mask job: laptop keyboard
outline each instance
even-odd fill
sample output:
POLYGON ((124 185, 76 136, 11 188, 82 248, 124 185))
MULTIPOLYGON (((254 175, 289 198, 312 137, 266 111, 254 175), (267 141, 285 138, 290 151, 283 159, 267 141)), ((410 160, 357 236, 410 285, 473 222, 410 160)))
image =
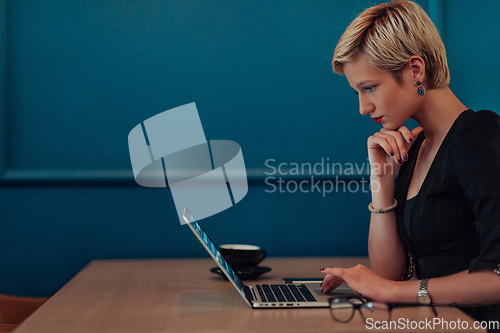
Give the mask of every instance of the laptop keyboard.
POLYGON ((292 284, 272 285, 262 284, 264 285, 257 285, 255 286, 261 298, 265 302, 313 302, 317 301, 313 295, 309 291, 305 284, 296 285, 292 284))

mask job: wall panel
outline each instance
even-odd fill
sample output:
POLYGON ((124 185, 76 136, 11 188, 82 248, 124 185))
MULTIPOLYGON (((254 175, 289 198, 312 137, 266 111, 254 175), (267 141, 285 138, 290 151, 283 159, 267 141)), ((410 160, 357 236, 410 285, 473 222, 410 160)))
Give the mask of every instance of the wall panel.
MULTIPOLYGON (((196 101, 207 138, 233 140, 241 145, 249 175, 250 185, 247 197, 231 209, 205 220, 204 225, 217 243, 245 242, 261 244, 271 256, 312 255, 366 255, 370 194, 362 190, 343 189, 342 182, 360 185, 367 171, 317 177, 316 181, 331 181, 338 185, 333 193, 270 192, 273 188, 266 184, 266 160, 274 159, 273 165, 307 162, 356 163, 362 168, 366 163, 366 138, 380 128, 369 119, 358 114, 357 98, 344 78, 332 74, 330 62, 335 45, 344 29, 372 1, 192 1, 0 0, 0 250, 0 292, 24 295, 51 295, 92 258, 192 257, 204 256, 201 247, 179 223, 169 190, 142 188, 133 181, 127 146, 127 133, 141 121, 167 109, 196 101)), ((499 109, 492 91, 499 67, 494 60, 496 29, 481 18, 495 11, 497 3, 484 3, 477 7, 469 1, 418 1, 428 11, 442 33, 448 49, 454 91, 471 107, 499 109), (483 49, 482 62, 473 56, 483 49), (468 13, 469 24, 464 24, 464 13, 468 13)), ((287 184, 311 179, 309 175, 294 176, 283 176, 287 184)))

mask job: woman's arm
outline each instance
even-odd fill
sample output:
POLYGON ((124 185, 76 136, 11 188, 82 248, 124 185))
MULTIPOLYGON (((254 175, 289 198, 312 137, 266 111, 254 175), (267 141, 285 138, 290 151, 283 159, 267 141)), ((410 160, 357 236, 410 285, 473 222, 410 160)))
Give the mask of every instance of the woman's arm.
MULTIPOLYGON (((487 305, 500 303, 500 276, 494 272, 489 270, 471 273, 464 271, 451 275, 443 277, 429 279, 428 284, 428 292, 434 304, 445 304, 456 303, 459 305, 487 305)), ((393 281, 385 279, 362 265, 360 265, 350 268, 327 268, 322 270, 330 278, 322 285, 325 292, 332 290, 331 286, 335 285, 339 282, 345 281, 353 290, 375 301, 390 303, 417 303, 417 294, 420 288, 420 280, 402 281, 393 281)))
MULTIPOLYGON (((383 213, 371 213, 368 244, 368 249, 370 264, 374 272, 387 279, 392 280, 401 280, 406 262, 406 251, 399 237, 396 220, 396 215, 394 211, 383 213)), ((372 193, 372 207, 377 208, 389 207, 393 204, 394 192, 394 177, 385 180, 372 176, 371 178, 372 190, 379 186, 379 190, 372 193)))
MULTIPOLYGON (((456 303, 460 305, 487 305, 500 303, 500 276, 490 270, 481 271, 472 273, 464 271, 448 276, 430 279, 428 283, 428 291, 433 303, 440 304, 445 304, 456 303)), ((420 281, 418 280, 417 292, 413 293, 414 289, 400 281, 400 291, 395 293, 394 299, 398 302, 408 302, 415 301, 419 286, 420 281)))
MULTIPOLYGON (((406 127, 401 127, 396 131, 387 131, 383 129, 368 139, 368 152, 371 169, 372 205, 376 210, 391 206, 394 201, 394 186, 395 176, 399 166, 407 160, 408 151, 418 134, 422 131, 421 126, 410 132, 406 127)), ((400 239, 398 232, 395 211, 383 213, 371 213, 368 246, 370 265, 374 272, 387 279, 394 280, 401 280, 405 266, 406 258, 406 251, 400 239)))

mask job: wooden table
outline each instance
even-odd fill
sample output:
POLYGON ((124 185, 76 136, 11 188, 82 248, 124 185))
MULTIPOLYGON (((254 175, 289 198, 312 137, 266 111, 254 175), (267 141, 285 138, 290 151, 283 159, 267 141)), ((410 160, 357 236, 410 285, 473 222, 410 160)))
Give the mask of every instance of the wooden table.
MULTIPOLYGON (((162 260, 95 260, 88 265, 19 327, 15 332, 48 332, 52 333, 91 332, 229 332, 360 332, 378 331, 374 329, 368 330, 358 313, 348 324, 337 323, 330 317, 329 309, 251 309, 242 299, 229 282, 209 271, 216 264, 210 259, 166 259, 162 260)), ((262 263, 273 270, 260 278, 259 283, 281 283, 282 277, 322 277, 319 267, 349 267, 359 263, 368 265, 368 258, 268 258, 262 263)), ((413 321, 433 320, 434 316, 428 307, 393 309, 392 319, 403 318, 413 321)), ((438 317, 449 322, 465 321, 471 329, 474 321, 458 309, 450 308, 437 308, 438 317)), ((451 329, 446 330, 439 326, 434 332, 457 332, 451 329)), ((392 331, 426 331, 405 329, 392 331)))

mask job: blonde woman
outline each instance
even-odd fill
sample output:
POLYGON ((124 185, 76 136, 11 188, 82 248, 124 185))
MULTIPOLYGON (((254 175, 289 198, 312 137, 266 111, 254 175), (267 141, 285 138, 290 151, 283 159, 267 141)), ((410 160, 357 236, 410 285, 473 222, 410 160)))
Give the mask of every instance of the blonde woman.
POLYGON ((355 19, 343 34, 336 48, 332 64, 336 73, 345 75, 350 85, 359 95, 360 114, 369 116, 384 127, 368 139, 368 155, 371 166, 372 202, 369 206, 371 216, 368 245, 371 269, 359 265, 351 268, 331 268, 321 269, 326 275, 322 284, 325 292, 332 290, 345 281, 352 289, 375 301, 403 303, 476 305, 477 307, 463 309, 479 320, 500 319, 500 117, 492 111, 471 111, 454 94, 448 86, 450 81, 445 49, 436 28, 422 8, 410 1, 396 1, 367 9, 355 19), (402 126, 411 117, 421 126, 411 130, 402 126), (415 270, 417 279, 409 280, 415 270))

